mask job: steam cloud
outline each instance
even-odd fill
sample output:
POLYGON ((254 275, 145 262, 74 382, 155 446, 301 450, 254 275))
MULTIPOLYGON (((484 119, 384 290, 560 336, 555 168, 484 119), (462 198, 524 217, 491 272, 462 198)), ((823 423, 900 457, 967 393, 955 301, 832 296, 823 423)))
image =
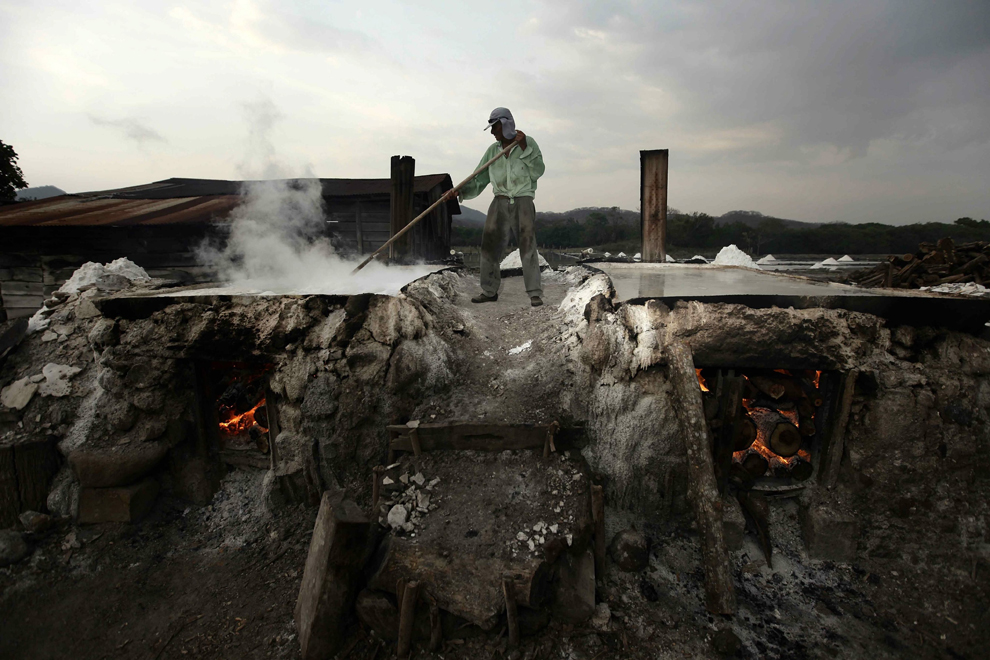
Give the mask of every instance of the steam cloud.
POLYGON ((396 294, 407 283, 437 269, 431 266, 387 266, 374 261, 356 275, 350 274, 359 261, 337 255, 326 234, 326 210, 320 180, 312 178, 287 179, 286 168, 277 159, 272 139, 274 127, 281 115, 269 99, 244 106, 249 118, 249 142, 247 163, 238 168, 244 178, 257 177, 263 179, 245 183, 242 194, 245 201, 232 212, 230 231, 226 245, 221 248, 204 244, 199 251, 201 261, 213 266, 222 280, 227 283, 227 291, 267 293, 333 294, 379 293, 396 294))

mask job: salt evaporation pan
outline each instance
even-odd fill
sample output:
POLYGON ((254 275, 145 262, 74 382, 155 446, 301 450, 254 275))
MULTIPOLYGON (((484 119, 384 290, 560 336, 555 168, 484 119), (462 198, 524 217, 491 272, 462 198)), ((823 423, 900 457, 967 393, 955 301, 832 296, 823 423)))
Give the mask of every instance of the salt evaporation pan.
POLYGON ((848 255, 847 254, 837 260, 839 262, 854 262, 854 260, 851 256, 848 255))
POLYGON ((722 248, 717 255, 713 263, 722 266, 738 266, 756 269, 760 268, 753 259, 735 245, 731 244, 722 248))
MULTIPOLYGON (((519 249, 516 249, 503 260, 500 265, 500 270, 521 269, 522 267, 521 258, 519 249)), ((550 264, 538 253, 539 267, 547 266, 550 264)))
POLYGON ((757 265, 763 264, 767 264, 772 263, 777 261, 775 257, 771 254, 769 254, 756 261, 757 265))

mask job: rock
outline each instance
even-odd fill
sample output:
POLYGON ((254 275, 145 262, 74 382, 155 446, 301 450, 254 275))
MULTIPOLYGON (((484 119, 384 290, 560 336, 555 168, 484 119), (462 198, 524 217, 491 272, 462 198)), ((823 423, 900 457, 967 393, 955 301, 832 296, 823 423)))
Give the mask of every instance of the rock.
POLYGON ((103 488, 82 488, 80 492, 78 522, 84 524, 111 522, 135 522, 148 513, 153 505, 159 491, 158 482, 151 477, 137 484, 123 487, 103 488))
POLYGON ((49 342, 57 340, 60 336, 52 330, 46 330, 41 337, 41 342, 49 342))
POLYGON ((88 335, 88 340, 92 348, 98 351, 117 345, 119 342, 119 328, 117 322, 111 319, 103 318, 94 324, 88 335))
POLYGON ((88 299, 83 299, 78 305, 75 310, 75 315, 77 319, 85 319, 94 318, 98 316, 102 316, 102 314, 96 306, 88 299))
POLYGON ((162 372, 146 360, 140 360, 131 365, 124 377, 124 384, 130 387, 140 389, 145 389, 154 385, 158 382, 162 372))
POLYGON ((423 486, 425 482, 424 476, 420 473, 416 473, 412 478, 411 476, 411 481, 420 486, 423 486))
POLYGON ((64 466, 54 479, 50 488, 46 504, 49 511, 56 515, 63 517, 76 518, 78 511, 79 493, 80 487, 71 470, 68 466, 64 466))
POLYGON ((598 603, 595 608, 595 612, 590 621, 591 627, 600 632, 607 632, 609 629, 611 614, 609 606, 605 603, 598 603))
POLYGON ((51 525, 53 521, 49 515, 33 511, 25 511, 19 515, 20 522, 27 532, 38 534, 47 530, 51 525))
POLYGON ((40 385, 39 390, 42 396, 63 397, 71 394, 71 385, 70 380, 82 370, 78 367, 53 363, 49 363, 43 368, 42 372, 45 377, 45 382, 40 385))
POLYGON ((387 517, 387 521, 392 528, 404 527, 406 525, 408 518, 408 510, 402 505, 394 505, 389 511, 387 517))
POLYGON ((21 533, 11 530, 4 530, 0 532, 0 567, 5 567, 19 562, 30 554, 30 550, 23 538, 21 533))
POLYGON ((517 615, 519 624, 520 634, 524 636, 532 636, 537 634, 549 625, 550 617, 549 611, 545 608, 540 608, 536 609, 522 606, 518 606, 518 610, 517 615))
POLYGON ((554 619, 564 623, 581 624, 595 614, 595 578, 594 555, 590 548, 576 556, 565 552, 560 560, 556 598, 552 607, 554 619))
POLYGON ((330 417, 337 411, 338 405, 337 400, 339 396, 338 391, 339 382, 336 376, 331 373, 325 372, 311 380, 306 388, 301 407, 301 411, 305 417, 330 417))
POLYGON ((16 381, 4 388, 0 392, 0 402, 4 407, 20 410, 27 406, 39 388, 39 386, 33 382, 29 376, 16 381))
POLYGON ((350 501, 332 503, 330 493, 324 491, 310 545, 294 614, 303 660, 320 660, 333 657, 349 634, 348 615, 352 612, 361 572, 370 551, 371 524, 358 505, 350 501))
POLYGON ((649 562, 649 545, 648 540, 643 533, 631 528, 616 534, 609 547, 609 554, 618 567, 622 570, 628 572, 637 572, 646 568, 649 562))
POLYGON ((804 540, 808 554, 812 559, 827 560, 839 562, 851 562, 856 559, 859 533, 859 523, 854 516, 830 506, 820 505, 812 505, 802 509, 799 516, 804 540))
POLYGON ((122 486, 134 483, 153 470, 165 456, 168 448, 165 444, 153 443, 130 444, 112 449, 77 449, 69 454, 68 461, 83 488, 102 488, 122 486))
POLYGON ((736 655, 741 647, 741 641, 737 635, 730 629, 725 629, 716 633, 713 639, 713 646, 716 652, 725 657, 736 655))

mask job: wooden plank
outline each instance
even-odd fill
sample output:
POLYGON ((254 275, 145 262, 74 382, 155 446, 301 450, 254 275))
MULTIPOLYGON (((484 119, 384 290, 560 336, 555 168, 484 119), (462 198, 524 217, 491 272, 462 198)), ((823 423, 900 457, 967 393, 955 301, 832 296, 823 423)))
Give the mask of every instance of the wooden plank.
POLYGON ((668 149, 641 151, 641 216, 642 256, 644 262, 665 262, 666 258, 665 240, 666 236, 668 166, 668 149))
POLYGON ((5 529, 16 525, 21 508, 17 480, 13 447, 0 447, 0 529, 5 529))
POLYGON ((352 610, 363 567, 370 551, 371 525, 363 511, 355 503, 348 501, 332 502, 330 492, 324 492, 310 544, 294 615, 301 646, 301 654, 304 660, 320 660, 333 657, 348 636, 348 615, 352 610))
MULTIPOLYGON (((549 425, 516 424, 512 425, 474 424, 421 424, 417 429, 419 441, 422 451, 445 450, 467 450, 496 451, 530 449, 542 449, 545 441, 549 425)), ((404 425, 389 425, 386 430, 401 434, 391 441, 391 449, 395 451, 413 452, 412 443, 408 434, 411 429, 404 425)))
POLYGON ((12 295, 44 296, 44 284, 39 282, 4 281, 1 285, 4 296, 12 295))
POLYGON ((833 422, 831 430, 831 435, 827 440, 827 444, 823 449, 823 453, 818 481, 830 489, 837 484, 844 447, 844 436, 849 417, 856 382, 859 372, 856 368, 846 374, 838 394, 837 414, 833 422))
POLYGON ((688 492, 694 511, 700 537, 705 581, 706 605, 711 614, 733 614, 737 608, 730 560, 724 536, 722 505, 715 477, 709 433, 691 351, 682 341, 670 346, 668 352, 671 384, 678 404, 676 414, 685 446, 688 476, 688 492))

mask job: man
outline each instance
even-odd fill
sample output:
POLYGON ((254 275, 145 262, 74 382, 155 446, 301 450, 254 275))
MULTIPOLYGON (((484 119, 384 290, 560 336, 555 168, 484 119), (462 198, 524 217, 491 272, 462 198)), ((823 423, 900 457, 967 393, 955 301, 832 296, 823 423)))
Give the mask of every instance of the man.
POLYGON ((515 129, 513 117, 508 109, 500 107, 492 111, 487 126, 497 141, 488 148, 480 163, 485 163, 514 142, 516 147, 460 189, 460 200, 467 200, 477 197, 491 181, 495 196, 488 210, 482 241, 480 281, 482 292, 471 300, 475 303, 493 302, 497 300, 500 286, 500 264, 507 246, 510 232, 515 236, 519 246, 526 290, 534 307, 542 305, 541 279, 535 233, 535 208, 533 200, 537 186, 537 180, 545 171, 542 155, 534 139, 515 129))

